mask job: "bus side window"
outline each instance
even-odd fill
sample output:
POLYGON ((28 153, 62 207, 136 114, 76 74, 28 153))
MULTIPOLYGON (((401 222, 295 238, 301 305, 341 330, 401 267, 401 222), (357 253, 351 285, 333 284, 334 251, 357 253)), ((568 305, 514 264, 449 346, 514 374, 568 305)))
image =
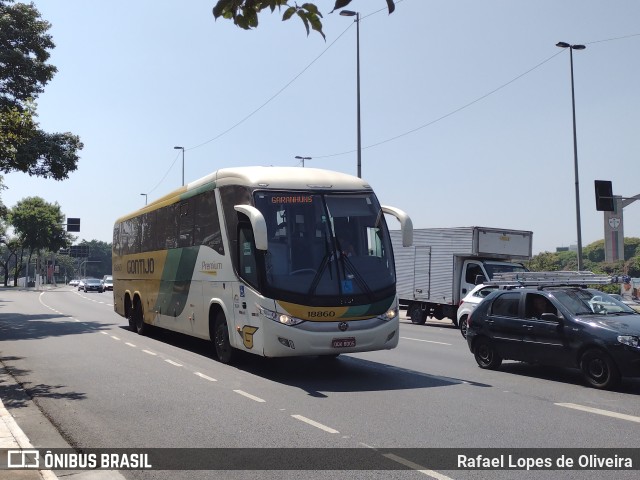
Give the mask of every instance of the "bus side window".
POLYGON ((141 251, 144 252, 155 250, 156 222, 156 216, 157 212, 154 211, 147 213, 142 216, 141 235, 141 251))
POLYGON ((194 216, 195 220, 194 245, 204 245, 212 248, 220 254, 224 255, 224 251, 215 195, 215 190, 205 192, 193 198, 193 204, 195 208, 194 216))
POLYGON ((114 226, 113 235, 112 254, 118 257, 121 253, 120 242, 120 228, 121 224, 120 225, 119 223, 114 226))
POLYGON ((256 253, 253 232, 250 225, 241 223, 238 228, 238 245, 239 271, 241 278, 251 285, 257 288, 258 286, 258 274, 256 260, 256 253))
POLYGON ((179 226, 178 247, 189 247, 193 245, 194 219, 192 204, 189 200, 179 205, 179 226))

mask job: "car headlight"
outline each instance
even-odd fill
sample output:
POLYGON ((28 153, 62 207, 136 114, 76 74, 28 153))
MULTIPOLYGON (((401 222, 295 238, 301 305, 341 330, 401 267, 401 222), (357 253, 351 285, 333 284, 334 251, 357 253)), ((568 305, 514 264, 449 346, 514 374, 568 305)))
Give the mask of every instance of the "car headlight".
POLYGON ((387 321, 391 320, 397 317, 399 313, 399 311, 398 306, 394 308, 390 309, 386 312, 383 314, 378 316, 378 318, 382 320, 387 321))
POLYGON ((259 313, 268 319, 276 322, 281 324, 290 326, 297 325, 305 321, 304 320, 285 314, 280 313, 258 306, 259 313))
POLYGON ((640 347, 640 339, 638 336, 626 335, 621 335, 617 337, 618 342, 619 342, 626 345, 637 348, 640 347))

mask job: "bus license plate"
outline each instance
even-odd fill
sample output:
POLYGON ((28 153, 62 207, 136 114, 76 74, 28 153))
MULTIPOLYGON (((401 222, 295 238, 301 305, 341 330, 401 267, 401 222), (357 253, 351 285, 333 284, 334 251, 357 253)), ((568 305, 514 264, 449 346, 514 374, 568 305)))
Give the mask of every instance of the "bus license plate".
POLYGON ((353 336, 348 338, 344 338, 334 339, 332 341, 332 347, 335 348, 344 348, 355 347, 356 345, 356 340, 353 336))

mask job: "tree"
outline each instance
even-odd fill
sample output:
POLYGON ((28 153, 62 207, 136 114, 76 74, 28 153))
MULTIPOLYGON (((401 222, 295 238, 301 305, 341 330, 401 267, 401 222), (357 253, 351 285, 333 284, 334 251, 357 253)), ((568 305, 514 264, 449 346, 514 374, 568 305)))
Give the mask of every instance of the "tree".
POLYGON ((39 197, 27 197, 16 204, 9 212, 9 222, 12 226, 21 246, 29 252, 28 264, 30 263, 33 253, 42 250, 47 250, 55 252, 69 245, 74 237, 66 233, 64 226, 64 217, 58 204, 49 204, 39 197))
POLYGON ((4 281, 4 286, 8 287, 8 279, 13 274, 15 280, 15 270, 12 271, 12 266, 17 266, 18 262, 17 254, 20 249, 20 245, 17 238, 9 238, 3 237, 2 241, 0 244, 0 268, 2 268, 2 273, 4 281))
POLYGON ((34 101, 57 71, 56 67, 46 63, 50 55, 48 51, 55 47, 51 37, 47 32, 51 25, 40 18, 40 14, 33 4, 14 3, 14 0, 0 0, 0 172, 20 171, 32 175, 59 180, 67 178, 69 173, 77 169, 78 153, 83 147, 78 136, 68 133, 47 133, 39 129, 35 117, 37 116, 34 101))
MULTIPOLYGON (((284 21, 296 16, 301 19, 309 36, 310 28, 320 33, 324 39, 326 38, 322 30, 322 24, 320 19, 322 15, 317 6, 313 3, 305 3, 300 6, 296 4, 290 6, 287 0, 218 0, 213 9, 213 15, 216 20, 220 17, 227 19, 232 19, 235 25, 246 30, 258 27, 258 13, 269 8, 272 14, 277 7, 280 12, 283 7, 286 7, 282 19, 284 21)), ((330 13, 343 8, 351 3, 351 0, 335 0, 334 8, 330 13)), ((395 4, 393 0, 386 0, 390 15, 395 9, 395 4)))

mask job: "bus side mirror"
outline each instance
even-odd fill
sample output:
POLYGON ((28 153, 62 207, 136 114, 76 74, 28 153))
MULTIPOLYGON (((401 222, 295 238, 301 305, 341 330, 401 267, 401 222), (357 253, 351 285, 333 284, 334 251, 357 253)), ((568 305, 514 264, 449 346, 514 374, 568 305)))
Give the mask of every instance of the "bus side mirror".
POLYGON ((252 226, 256 249, 266 251, 268 247, 268 239, 266 223, 264 217, 260 211, 254 207, 249 205, 235 205, 233 209, 244 214, 248 217, 252 226))
POLYGON ((403 247, 409 247, 413 245, 413 227, 412 222, 409 216, 403 211, 394 207, 386 206, 381 206, 382 213, 391 214, 397 218, 401 225, 403 247))

